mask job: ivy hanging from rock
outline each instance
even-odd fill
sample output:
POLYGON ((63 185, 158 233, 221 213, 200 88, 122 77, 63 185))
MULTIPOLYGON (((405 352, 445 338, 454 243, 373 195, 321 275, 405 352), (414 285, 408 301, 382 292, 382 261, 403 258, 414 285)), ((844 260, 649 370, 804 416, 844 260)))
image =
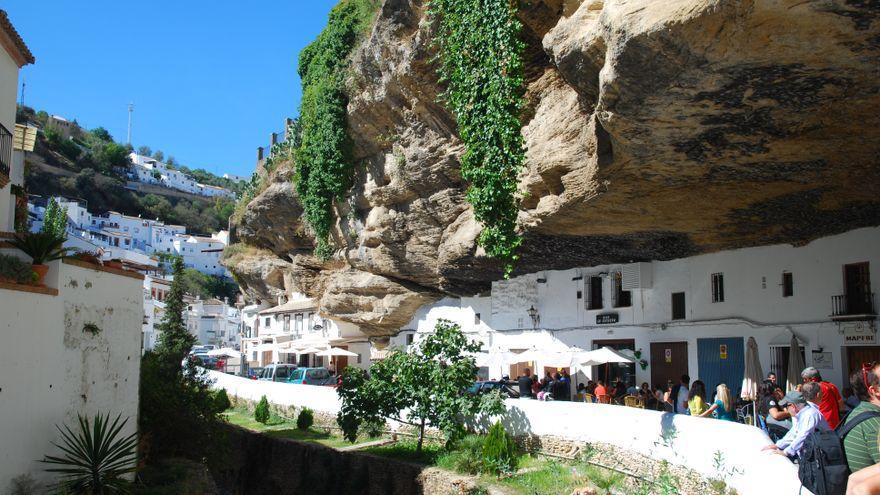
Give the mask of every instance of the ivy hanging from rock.
POLYGON ((315 234, 316 242, 315 254, 322 259, 328 259, 332 254, 330 235, 334 220, 333 203, 345 196, 350 186, 353 165, 347 133, 347 97, 344 90, 344 82, 349 66, 349 57, 360 35, 369 25, 378 5, 377 0, 343 0, 331 11, 327 26, 318 37, 300 53, 298 72, 301 78, 303 91, 299 119, 301 127, 301 143, 295 151, 296 171, 294 180, 307 222, 315 234))
POLYGON ((467 148, 461 160, 462 177, 469 183, 467 199, 474 209, 476 219, 484 226, 477 241, 490 256, 501 259, 505 265, 505 276, 509 276, 518 257, 517 250, 523 239, 515 232, 519 203, 517 197, 517 177, 524 163, 525 151, 520 119, 524 104, 524 72, 522 59, 524 44, 519 37, 522 26, 516 15, 515 1, 507 0, 430 0, 429 11, 437 26, 437 42, 440 58, 440 78, 449 86, 444 97, 457 122, 459 135, 467 148))

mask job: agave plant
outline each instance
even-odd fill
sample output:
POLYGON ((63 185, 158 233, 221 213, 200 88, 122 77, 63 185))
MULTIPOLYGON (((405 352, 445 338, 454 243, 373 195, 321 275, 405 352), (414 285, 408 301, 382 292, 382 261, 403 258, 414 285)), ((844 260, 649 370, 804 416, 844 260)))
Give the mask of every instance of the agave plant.
POLYGON ((62 427, 56 426, 60 433, 63 441, 59 444, 52 444, 64 452, 63 456, 45 456, 42 462, 56 466, 45 470, 62 475, 59 485, 59 492, 86 495, 100 495, 116 493, 128 493, 127 489, 128 483, 123 476, 136 470, 136 457, 137 433, 124 437, 120 434, 128 420, 118 415, 111 423, 109 413, 105 416, 98 414, 91 420, 78 415, 78 431, 74 431, 66 425, 62 427))
POLYGON ((46 262, 59 259, 69 254, 72 249, 63 247, 65 239, 54 234, 45 232, 38 232, 36 233, 16 234, 10 243, 33 259, 32 263, 36 265, 42 265, 46 262))

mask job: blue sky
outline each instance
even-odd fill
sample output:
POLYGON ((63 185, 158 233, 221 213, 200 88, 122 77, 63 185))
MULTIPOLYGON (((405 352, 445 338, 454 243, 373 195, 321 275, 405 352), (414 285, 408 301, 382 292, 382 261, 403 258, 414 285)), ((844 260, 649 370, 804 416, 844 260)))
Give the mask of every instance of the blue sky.
POLYGON ((147 145, 191 168, 204 168, 217 174, 230 173, 249 176, 254 167, 256 147, 267 145, 271 131, 282 131, 284 118, 296 116, 300 97, 300 83, 295 64, 300 50, 314 39, 325 25, 328 13, 337 0, 293 0, 269 2, 249 2, 186 0, 112 1, 14 0, 2 6, 36 57, 36 64, 22 69, 26 105, 70 118, 89 128, 104 126, 120 142, 126 141, 127 103, 134 102, 132 145, 147 145))

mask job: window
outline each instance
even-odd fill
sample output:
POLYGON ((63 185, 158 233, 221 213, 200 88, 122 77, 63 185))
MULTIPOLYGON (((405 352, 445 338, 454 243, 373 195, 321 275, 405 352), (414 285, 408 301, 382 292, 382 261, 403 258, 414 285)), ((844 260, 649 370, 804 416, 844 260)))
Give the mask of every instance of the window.
POLYGON ((793 274, 790 272, 782 272, 782 293, 783 297, 793 297, 793 274))
POLYGON ((602 282, 602 278, 598 276, 594 276, 588 278, 588 305, 587 309, 591 310, 602 309, 603 307, 602 282))
POLYGON ((715 273, 711 275, 712 297, 712 303, 724 302, 724 292, 723 273, 715 273))
POLYGON ((576 299, 580 300, 581 299, 583 298, 583 293, 581 290, 577 290, 579 291, 576 291, 576 299))
POLYGON ((270 317, 265 317, 264 322, 264 326, 269 327, 270 325, 270 317))
POLYGON ((479 325, 481 322, 481 314, 479 313, 475 313, 474 323, 475 325, 479 325))
POLYGON ((627 291, 623 290, 622 279, 622 272, 615 272, 613 275, 613 284, 614 306, 615 308, 626 307, 630 307, 632 303, 631 291, 627 291))
POLYGON ((406 345, 408 346, 413 344, 414 340, 414 334, 412 333, 410 333, 406 335, 406 345))
POLYGON ((302 332, 303 328, 303 314, 298 312, 295 316, 295 331, 298 333, 302 332))
POLYGON ((672 319, 675 320, 686 319, 685 292, 679 292, 677 293, 672 293, 672 319))

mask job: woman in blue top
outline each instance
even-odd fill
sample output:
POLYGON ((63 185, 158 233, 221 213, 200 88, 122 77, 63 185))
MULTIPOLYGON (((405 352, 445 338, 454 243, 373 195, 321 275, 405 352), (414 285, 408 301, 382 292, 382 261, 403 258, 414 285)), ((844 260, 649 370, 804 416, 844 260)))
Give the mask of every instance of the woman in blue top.
POLYGON ((706 417, 714 413, 716 418, 718 419, 730 421, 736 421, 736 414, 733 402, 731 399, 730 392, 726 384, 722 383, 716 387, 716 395, 715 402, 699 417, 706 417))

